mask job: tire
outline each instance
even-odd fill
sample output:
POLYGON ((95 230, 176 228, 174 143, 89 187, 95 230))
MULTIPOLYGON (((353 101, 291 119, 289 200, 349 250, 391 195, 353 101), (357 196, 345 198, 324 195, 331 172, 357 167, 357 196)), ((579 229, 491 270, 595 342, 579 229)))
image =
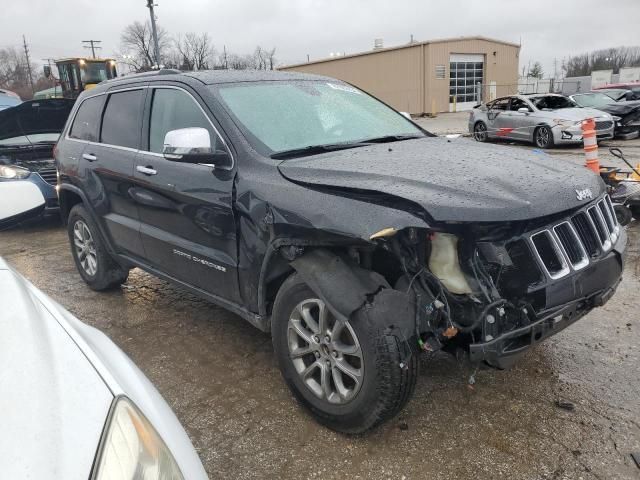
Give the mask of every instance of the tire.
POLYGON ((78 271, 83 279, 91 289, 98 291, 108 290, 119 286, 127 280, 129 269, 124 269, 113 260, 107 251, 104 242, 96 225, 82 204, 77 204, 71 210, 68 218, 67 229, 70 242, 71 252, 78 271))
POLYGON ((640 206, 636 205, 629 207, 633 217, 635 220, 640 221, 640 206))
POLYGON ((409 348, 407 342, 402 343, 398 337, 371 323, 367 315, 359 311, 340 329, 337 321, 329 330, 334 340, 326 342, 329 337, 316 336, 319 343, 313 343, 312 332, 320 330, 311 328, 305 321, 301 311, 308 307, 311 315, 318 320, 322 304, 327 315, 325 327, 336 321, 322 301, 295 273, 282 284, 275 301, 272 318, 272 339, 277 360, 284 379, 290 390, 300 403, 320 423, 333 430, 348 434, 359 434, 373 428, 396 415, 406 404, 413 393, 418 375, 418 354, 409 348), (361 373, 359 385, 339 367, 339 361, 343 367, 346 360, 355 372, 361 373), (311 342, 305 342, 295 329, 294 324, 310 338, 311 342), (293 359, 291 352, 313 350, 303 356, 293 359), (346 351, 359 352, 355 345, 359 346, 360 358, 341 353, 346 351), (323 388, 322 378, 326 371, 328 390, 323 388), (310 372, 305 381, 300 370, 310 372), (343 396, 335 375, 340 376, 343 396), (404 360, 405 367, 400 366, 404 360))
POLYGON ((633 218, 637 218, 637 214, 640 213, 636 210, 635 212, 627 206, 619 204, 614 204, 614 210, 616 217, 618 223, 622 226, 627 226, 631 222, 633 218))
POLYGON ((551 148, 554 145, 553 134, 551 130, 548 126, 544 125, 536 128, 534 132, 534 142, 537 147, 543 149, 551 148))
POLYGON ((473 131, 473 135, 475 140, 479 142, 486 142, 488 139, 487 127, 485 123, 479 120, 474 126, 473 131))

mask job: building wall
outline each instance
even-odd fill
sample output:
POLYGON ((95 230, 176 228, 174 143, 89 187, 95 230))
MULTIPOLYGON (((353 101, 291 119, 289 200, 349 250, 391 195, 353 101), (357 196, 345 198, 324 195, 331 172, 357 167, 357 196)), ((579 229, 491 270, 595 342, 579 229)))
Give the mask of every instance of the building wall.
POLYGON ((457 53, 462 54, 483 54, 485 58, 485 100, 489 94, 487 85, 492 81, 496 82, 495 93, 499 96, 517 92, 519 47, 478 38, 428 43, 420 43, 410 46, 388 49, 304 64, 283 67, 280 69, 331 76, 353 84, 375 95, 398 110, 415 114, 430 113, 434 105, 437 112, 449 111, 449 55, 457 53), (446 74, 444 79, 437 79, 435 71, 436 65, 445 65, 446 74))
POLYGON ((496 97, 517 93, 519 52, 519 47, 480 39, 467 40, 432 43, 425 46, 427 50, 426 56, 428 60, 425 73, 425 82, 427 102, 424 106, 423 112, 430 112, 434 100, 436 104, 436 111, 441 112, 449 111, 449 59, 451 54, 484 54, 484 64, 483 97, 485 101, 495 93, 496 97), (446 65, 446 79, 436 79, 435 71, 436 65, 446 65), (495 89, 491 90, 489 86, 495 81, 495 89))

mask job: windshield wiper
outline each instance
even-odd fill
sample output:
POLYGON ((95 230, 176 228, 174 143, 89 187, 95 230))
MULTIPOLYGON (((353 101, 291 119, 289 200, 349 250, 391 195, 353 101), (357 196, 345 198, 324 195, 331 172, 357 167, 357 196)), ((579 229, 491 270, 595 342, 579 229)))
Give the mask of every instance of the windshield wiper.
POLYGON ((368 143, 385 143, 399 141, 414 139, 420 138, 424 138, 424 135, 407 134, 405 135, 389 135, 378 137, 370 138, 363 141, 363 142, 368 143))
POLYGON ((340 143, 334 144, 314 145, 288 150, 276 152, 270 155, 270 158, 275 159, 285 159, 305 156, 318 154, 326 152, 333 151, 355 148, 369 145, 372 143, 364 142, 356 142, 352 143, 340 143))

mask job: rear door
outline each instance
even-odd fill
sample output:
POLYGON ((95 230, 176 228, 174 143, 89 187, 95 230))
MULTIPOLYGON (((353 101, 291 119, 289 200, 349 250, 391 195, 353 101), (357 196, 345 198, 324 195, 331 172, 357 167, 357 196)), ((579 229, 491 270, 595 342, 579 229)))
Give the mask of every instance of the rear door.
POLYGON ((505 135, 499 129, 509 126, 508 116, 504 115, 508 113, 510 97, 501 98, 494 101, 488 105, 487 119, 488 119, 487 129, 490 136, 495 137, 495 136, 504 137, 505 135))
POLYGON ((141 235, 147 261, 150 265, 183 282, 232 301, 238 300, 237 270, 237 251, 235 221, 232 208, 234 165, 207 165, 167 160, 162 154, 165 135, 172 130, 191 127, 200 127, 208 130, 212 148, 229 150, 221 136, 208 108, 195 92, 187 87, 150 84, 145 123, 145 145, 137 160, 135 175, 137 186, 133 195, 138 204, 141 222, 141 235))
POLYGON ((147 90, 143 85, 135 87, 111 91, 105 94, 104 107, 100 128, 99 142, 89 142, 83 153, 81 161, 87 166, 87 174, 85 190, 94 210, 98 215, 118 252, 143 257, 143 250, 139 232, 140 221, 137 206, 129 192, 133 185, 133 173, 137 154, 140 148, 144 102, 147 90))

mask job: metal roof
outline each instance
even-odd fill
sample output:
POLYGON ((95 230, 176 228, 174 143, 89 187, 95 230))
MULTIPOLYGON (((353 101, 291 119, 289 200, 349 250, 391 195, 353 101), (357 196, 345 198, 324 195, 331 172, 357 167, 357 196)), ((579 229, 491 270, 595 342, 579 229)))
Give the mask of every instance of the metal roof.
POLYGON ((431 44, 475 40, 479 40, 520 48, 521 45, 514 43, 505 41, 482 36, 463 36, 457 37, 429 40, 421 42, 414 42, 397 46, 374 49, 362 52, 346 55, 325 58, 308 62, 303 62, 294 64, 284 65, 278 68, 288 68, 321 63, 330 62, 343 59, 375 54, 419 46, 431 44))

